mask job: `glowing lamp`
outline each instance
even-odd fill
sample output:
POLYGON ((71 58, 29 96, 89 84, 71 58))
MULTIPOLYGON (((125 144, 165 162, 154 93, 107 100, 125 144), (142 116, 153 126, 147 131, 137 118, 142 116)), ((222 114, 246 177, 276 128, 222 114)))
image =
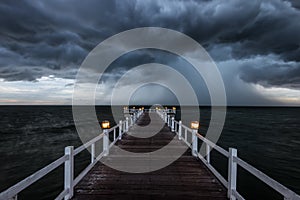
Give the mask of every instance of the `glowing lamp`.
POLYGON ((102 129, 109 129, 110 127, 110 122, 106 120, 102 122, 101 125, 102 129))
POLYGON ((171 108, 174 110, 176 110, 176 107, 171 108))
POLYGON ((199 122, 197 121, 192 121, 191 124, 191 129, 199 129, 199 122))

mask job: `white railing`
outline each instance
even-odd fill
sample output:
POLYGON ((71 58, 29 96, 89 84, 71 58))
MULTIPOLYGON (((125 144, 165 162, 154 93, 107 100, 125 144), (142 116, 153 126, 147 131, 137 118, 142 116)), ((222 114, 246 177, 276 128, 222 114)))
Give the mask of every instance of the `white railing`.
POLYGON ((138 111, 142 111, 141 110, 145 112, 152 113, 156 113, 158 111, 162 111, 163 109, 163 112, 171 113, 175 114, 176 113, 176 109, 172 109, 166 108, 168 109, 155 108, 143 109, 139 108, 141 109, 129 108, 124 108, 124 113, 127 114, 133 114, 138 111))
POLYGON ((283 185, 273 179, 254 167, 247 163, 237 156, 237 150, 233 148, 229 148, 229 152, 204 137, 195 130, 188 127, 182 124, 182 121, 176 121, 173 116, 168 115, 168 112, 162 111, 156 111, 159 115, 165 122, 170 127, 171 131, 177 133, 179 140, 183 140, 192 150, 192 154, 200 159, 211 171, 227 189, 227 194, 229 199, 233 199, 244 200, 241 194, 238 193, 237 188, 237 166, 241 167, 275 190, 283 196, 284 200, 299 200, 300 196, 283 185), (210 151, 213 149, 217 151, 224 156, 228 158, 228 174, 227 181, 210 163, 210 151), (199 152, 198 149, 198 138, 205 144, 206 153, 204 158, 199 152), (188 139, 188 133, 191 134, 191 143, 188 139))
POLYGON ((64 198, 66 200, 72 198, 74 186, 76 186, 79 182, 92 168, 96 163, 96 161, 100 159, 104 156, 108 155, 110 149, 117 141, 121 139, 123 133, 127 132, 130 126, 132 126, 141 115, 143 111, 138 111, 130 117, 131 124, 129 126, 129 120, 128 116, 125 120, 118 121, 120 123, 109 129, 104 129, 102 133, 96 137, 84 144, 75 149, 71 146, 65 147, 65 155, 56 160, 45 167, 38 171, 16 184, 4 191, 0 193, 0 200, 16 200, 18 193, 25 189, 34 183, 42 178, 49 173, 56 169, 60 166, 64 164, 64 189, 54 200, 60 200, 64 198), (87 148, 91 148, 91 161, 89 165, 74 179, 74 157, 81 152, 87 148), (100 154, 96 156, 95 149, 95 143, 103 139, 103 150, 100 154), (113 139, 110 144, 109 137, 111 133, 113 139), (119 130, 118 137, 117 136, 117 129, 119 130))

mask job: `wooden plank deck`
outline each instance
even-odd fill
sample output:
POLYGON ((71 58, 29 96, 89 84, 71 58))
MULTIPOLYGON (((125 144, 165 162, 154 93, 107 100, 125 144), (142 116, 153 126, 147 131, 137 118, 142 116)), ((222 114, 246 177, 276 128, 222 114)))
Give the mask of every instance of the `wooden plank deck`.
MULTIPOLYGON (((100 162, 96 164, 93 168, 78 184, 74 190, 74 200, 79 200, 88 199, 92 200, 97 199, 120 199, 124 200, 131 199, 147 200, 152 199, 189 199, 227 199, 226 194, 226 189, 221 184, 199 159, 192 156, 189 148, 181 157, 170 165, 162 169, 156 171, 145 173, 129 173, 116 170, 104 165, 100 162)), ((133 152, 150 152, 156 150, 169 143, 175 136, 165 124, 160 132, 154 136, 149 138, 138 138, 128 134, 124 134, 121 140, 116 143, 119 147, 125 150, 133 152)), ((145 112, 136 123, 142 126, 147 125, 150 121, 149 114, 145 112)), ((155 119, 151 118, 151 122, 155 121, 159 122, 160 119, 157 115, 155 119)), ((133 127, 130 131, 134 132, 136 129, 133 127)), ((116 152, 110 152, 111 155, 116 152)))

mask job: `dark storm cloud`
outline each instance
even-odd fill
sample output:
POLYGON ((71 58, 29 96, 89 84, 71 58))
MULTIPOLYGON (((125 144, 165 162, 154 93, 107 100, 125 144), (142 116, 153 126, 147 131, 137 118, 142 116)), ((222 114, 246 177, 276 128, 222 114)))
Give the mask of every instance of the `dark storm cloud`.
POLYGON ((242 70, 240 76, 244 80, 251 83, 256 83, 268 87, 276 86, 283 87, 299 89, 300 87, 300 64, 295 62, 291 62, 287 63, 281 62, 273 63, 275 62, 264 58, 264 60, 259 61, 260 65, 255 65, 255 61, 254 63, 245 62, 242 66, 242 70))
POLYGON ((290 2, 291 2, 293 7, 300 9, 300 1, 296 0, 290 0, 290 2))
MULTIPOLYGON (((233 64, 240 66, 237 76, 246 82, 255 83, 264 83, 265 87, 271 85, 299 88, 300 34, 300 14, 298 1, 266 0, 255 0, 251 1, 237 0, 184 1, 180 0, 173 1, 153 0, 126 0, 118 1, 114 0, 100 1, 93 0, 87 1, 72 0, 60 1, 56 0, 48 1, 1 1, 0 6, 0 77, 8 81, 21 80, 33 81, 44 75, 53 75, 66 78, 75 78, 75 71, 89 51, 105 38, 117 33, 131 28, 147 26, 157 26, 169 28, 184 32, 205 46, 216 61, 236 60, 233 64), (258 60, 252 59, 258 56, 269 58, 269 55, 276 55, 274 62, 264 63, 262 59, 258 60), (241 61, 247 60, 246 64, 241 61)), ((128 62, 141 64, 141 55, 128 57, 128 62)), ((156 60, 151 53, 144 52, 146 61, 156 60)))

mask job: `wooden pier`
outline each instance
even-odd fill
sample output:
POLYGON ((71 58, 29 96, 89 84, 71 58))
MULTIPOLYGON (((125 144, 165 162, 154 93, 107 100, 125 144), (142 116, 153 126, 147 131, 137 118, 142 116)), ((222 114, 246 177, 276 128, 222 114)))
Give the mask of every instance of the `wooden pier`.
MULTIPOLYGON (((192 156, 189 148, 180 158, 170 165, 162 169, 153 172, 143 173, 129 173, 118 171, 106 166, 100 162, 96 164, 93 168, 77 185, 74 190, 74 200, 95 199, 140 199, 144 200, 153 199, 214 199, 227 199, 226 189, 200 160, 192 156)), ((138 153, 143 152, 150 152, 161 148, 169 143, 177 135, 171 132, 169 127, 165 125, 159 133, 150 138, 140 138, 134 137, 127 133, 122 136, 122 140, 120 140, 115 144, 125 150, 138 153)), ((143 126, 148 124, 150 120, 148 113, 144 113, 136 124, 143 126)), ((161 120, 157 114, 157 120, 161 120)), ((115 153, 110 151, 110 155, 115 153)))
MULTIPOLYGON (((177 108, 163 109, 159 108, 153 109, 129 109, 125 106, 124 110, 125 118, 113 127, 109 129, 109 122, 102 122, 103 132, 89 141, 75 149, 72 145, 65 147, 65 154, 53 162, 0 193, 0 200, 16 200, 19 193, 64 164, 64 188, 54 200, 110 199, 136 199, 140 200, 157 199, 232 199, 244 200, 243 196, 237 191, 237 166, 242 168, 283 196, 283 200, 300 200, 300 196, 238 157, 237 149, 231 148, 227 151, 209 140, 198 133, 198 122, 192 122, 190 128, 180 121, 176 121, 174 117, 177 108), (153 152, 171 144, 174 149, 183 148, 183 154, 175 161, 164 167, 153 170, 151 161, 161 161, 162 157, 146 157, 139 154, 153 152), (135 153, 146 160, 146 162, 130 162, 133 169, 147 169, 140 173, 130 173, 120 170, 116 170, 104 165, 119 159, 128 159, 120 154, 121 149, 135 153), (228 177, 223 177, 210 162, 210 152, 212 148, 228 160, 228 177), (74 178, 74 171, 75 167, 74 158, 85 149, 90 149, 91 163, 74 178), (162 127, 153 136, 139 138, 144 134, 151 131, 151 127, 162 127), (205 156, 199 154, 198 141, 202 142, 206 151, 205 156), (101 149, 95 144, 99 142, 103 144, 101 149), (151 126, 147 126, 150 122, 149 114, 151 114, 151 126), (140 127, 146 127, 142 131, 140 127)), ((167 154, 162 158, 167 160, 171 155, 167 154)))

